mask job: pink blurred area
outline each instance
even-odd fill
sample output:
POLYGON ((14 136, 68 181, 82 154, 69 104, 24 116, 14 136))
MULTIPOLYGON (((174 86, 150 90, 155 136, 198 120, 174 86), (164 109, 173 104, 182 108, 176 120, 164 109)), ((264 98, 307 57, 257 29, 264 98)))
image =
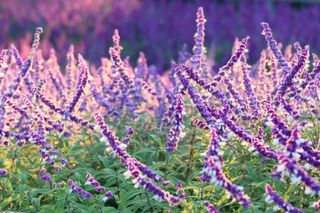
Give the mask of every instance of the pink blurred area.
MULTIPOLYGON (((4 33, 0 33, 0 48, 6 48, 10 43, 14 43, 20 51, 22 57, 27 57, 31 47, 33 32, 29 30, 36 24, 44 28, 45 32, 41 40, 41 48, 45 55, 49 55, 51 46, 58 50, 65 50, 65 53, 71 41, 76 41, 74 44, 77 51, 85 54, 88 42, 85 35, 103 35, 108 31, 112 32, 114 29, 109 29, 103 24, 106 20, 110 23, 114 23, 118 20, 127 18, 131 12, 140 6, 140 0, 66 0, 56 0, 52 1, 44 0, 12 0, 8 1, 2 1, 0 5, 0 22, 4 33), (74 37, 80 36, 85 40, 79 41, 74 37)), ((107 52, 107 46, 104 42, 100 44, 105 46, 107 52)))

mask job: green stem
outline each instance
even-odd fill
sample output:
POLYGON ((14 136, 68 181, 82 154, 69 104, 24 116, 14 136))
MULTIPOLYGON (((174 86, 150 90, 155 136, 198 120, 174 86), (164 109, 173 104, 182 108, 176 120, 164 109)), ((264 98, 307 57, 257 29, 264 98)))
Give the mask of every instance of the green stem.
POLYGON ((166 153, 166 159, 164 171, 164 179, 168 178, 167 177, 167 173, 168 169, 167 169, 169 161, 170 155, 171 154, 166 153))
POLYGON ((191 146, 189 156, 188 171, 186 175, 186 178, 188 178, 192 172, 193 158, 193 153, 195 138, 196 132, 196 128, 194 125, 192 137, 190 142, 191 144, 191 146))

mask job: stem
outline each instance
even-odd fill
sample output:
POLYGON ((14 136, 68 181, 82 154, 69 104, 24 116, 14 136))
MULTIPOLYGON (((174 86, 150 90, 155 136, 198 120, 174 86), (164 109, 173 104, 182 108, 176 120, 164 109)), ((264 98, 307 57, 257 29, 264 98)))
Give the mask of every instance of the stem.
POLYGON ((204 186, 205 185, 202 185, 200 195, 200 199, 202 202, 203 198, 204 186))
POLYGON ((188 171, 186 174, 186 178, 189 177, 192 172, 193 157, 193 153, 195 138, 196 132, 196 128, 194 125, 192 137, 190 142, 191 144, 191 146, 189 156, 188 171))
POLYGON ((171 155, 166 152, 166 159, 164 171, 164 179, 168 178, 167 177, 167 169, 169 161, 170 156, 171 155))

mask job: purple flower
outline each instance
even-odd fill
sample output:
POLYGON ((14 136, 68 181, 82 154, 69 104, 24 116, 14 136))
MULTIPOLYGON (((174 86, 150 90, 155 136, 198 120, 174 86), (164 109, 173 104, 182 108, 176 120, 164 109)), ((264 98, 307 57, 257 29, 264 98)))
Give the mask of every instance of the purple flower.
POLYGON ((247 207, 251 205, 251 203, 250 199, 243 191, 243 187, 234 185, 224 174, 221 168, 220 167, 220 162, 216 160, 214 156, 209 156, 206 162, 206 166, 203 171, 203 174, 201 178, 204 182, 209 182, 221 187, 222 187, 229 192, 231 196, 237 200, 242 206, 247 207))
POLYGON ((283 153, 278 153, 278 156, 279 164, 277 168, 277 172, 281 172, 283 174, 288 174, 291 176, 291 180, 294 182, 301 182, 305 184, 305 193, 308 194, 316 194, 320 195, 320 185, 316 180, 309 176, 307 172, 303 169, 298 166, 296 162, 283 153))
POLYGON ((132 180, 135 186, 139 186, 149 191, 154 194, 156 199, 163 199, 171 205, 176 205, 180 202, 180 198, 173 196, 167 192, 163 190, 147 179, 151 179, 157 182, 162 181, 162 178, 155 173, 136 159, 131 157, 126 151, 123 145, 114 134, 103 121, 102 117, 95 112, 95 118, 104 136, 107 137, 109 143, 112 149, 117 155, 121 159, 121 163, 129 170, 124 174, 126 178, 132 177, 132 180))
POLYGON ((193 118, 192 123, 194 125, 200 128, 201 129, 206 130, 204 131, 209 131, 210 129, 205 123, 197 118, 193 118))
POLYGON ((7 173, 8 173, 6 169, 0 169, 0 177, 3 176, 7 175, 7 173))
POLYGON ((183 97, 181 93, 177 95, 176 104, 174 112, 174 118, 172 126, 170 129, 170 130, 166 143, 166 151, 171 152, 175 152, 177 148, 178 144, 179 141, 182 136, 182 131, 184 127, 183 122, 184 110, 183 97))
POLYGON ((284 96, 288 87, 292 85, 292 82, 294 77, 306 63, 307 54, 309 50, 308 46, 306 46, 303 50, 300 57, 299 58, 298 64, 291 69, 285 76, 279 87, 278 92, 276 99, 277 100, 284 96))
POLYGON ((126 134, 129 138, 130 137, 134 134, 134 128, 130 127, 131 126, 126 126, 126 134))
POLYGON ((74 108, 79 100, 83 92, 88 80, 88 67, 82 56, 79 53, 79 68, 81 72, 75 93, 72 100, 67 108, 67 112, 70 113, 74 110, 74 108))
POLYGON ((77 185, 75 182, 70 179, 69 178, 67 182, 71 187, 70 192, 74 192, 78 194, 82 197, 86 199, 90 199, 94 196, 92 194, 86 191, 85 190, 78 186, 77 185))
POLYGON ((105 193, 103 198, 102 201, 104 202, 109 199, 112 198, 113 194, 111 191, 109 191, 105 193))
POLYGON ((191 59, 191 61, 196 72, 200 74, 202 70, 202 60, 204 56, 206 51, 204 45, 205 29, 205 25, 206 21, 202 7, 199 7, 197 11, 197 16, 196 20, 197 26, 197 30, 194 36, 195 44, 193 48, 193 55, 191 59))
POLYGON ((267 196, 265 200, 268 203, 272 203, 276 204, 279 208, 281 208, 287 212, 292 213, 303 213, 305 212, 301 210, 292 206, 290 203, 285 202, 285 200, 276 193, 269 184, 266 184, 265 186, 265 190, 267 194, 267 196))
POLYGON ((249 104, 252 111, 256 119, 260 116, 257 99, 256 98, 251 86, 251 81, 248 74, 248 66, 246 62, 246 60, 244 56, 241 56, 241 67, 243 75, 243 79, 245 88, 245 91, 249 99, 249 104))
POLYGON ((206 200, 204 204, 209 213, 220 213, 218 209, 216 209, 216 207, 212 204, 207 201, 206 200))
POLYGON ((46 182, 48 183, 51 182, 51 174, 49 173, 45 173, 42 177, 41 175, 41 179, 46 182))
POLYGON ((277 43, 273 37, 273 35, 268 23, 264 22, 261 23, 261 24, 263 28, 262 35, 264 35, 267 42, 271 49, 278 61, 281 68, 282 70, 283 68, 283 74, 286 75, 290 72, 290 68, 288 64, 284 58, 280 50, 277 45, 277 43))

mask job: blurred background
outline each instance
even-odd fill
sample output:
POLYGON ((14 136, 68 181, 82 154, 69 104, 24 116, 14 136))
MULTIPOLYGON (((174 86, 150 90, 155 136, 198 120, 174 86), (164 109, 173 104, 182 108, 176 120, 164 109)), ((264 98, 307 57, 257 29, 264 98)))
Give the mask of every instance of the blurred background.
POLYGON ((195 18, 197 6, 203 6, 207 20, 205 41, 208 52, 212 50, 217 66, 223 64, 228 60, 235 37, 241 38, 247 35, 251 37, 249 48, 250 61, 253 62, 257 59, 262 48, 266 47, 266 43, 261 33, 260 22, 265 21, 269 23, 277 40, 285 45, 298 41, 303 45, 310 44, 312 50, 319 54, 320 44, 320 1, 316 0, 297 1, 291 0, 210 0, 203 1, 180 0, 49 0, 0 0, 0 48, 7 47, 14 42, 24 57, 28 54, 34 30, 38 26, 42 26, 46 32, 41 39, 43 54, 48 55, 50 47, 55 47, 60 63, 65 64, 65 55, 69 45, 74 44, 77 52, 83 53, 89 61, 98 65, 101 57, 108 57, 108 50, 112 43, 112 34, 114 29, 119 29, 121 38, 121 44, 124 48, 123 55, 129 55, 133 64, 142 50, 146 54, 149 64, 154 64, 163 70, 169 67, 170 59, 178 59, 178 53, 186 42, 190 53, 193 45, 193 36, 196 29, 195 18))

